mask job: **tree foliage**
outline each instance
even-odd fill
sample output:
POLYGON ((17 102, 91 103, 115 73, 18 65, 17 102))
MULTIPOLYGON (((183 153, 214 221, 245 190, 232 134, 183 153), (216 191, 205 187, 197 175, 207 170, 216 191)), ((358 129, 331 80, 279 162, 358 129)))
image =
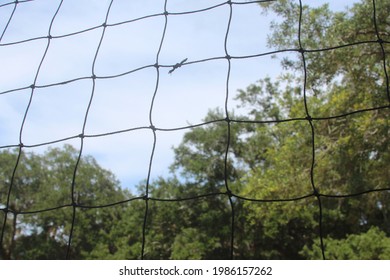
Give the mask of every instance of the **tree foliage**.
MULTIPOLYGON (((78 155, 77 151, 70 146, 66 146, 62 149, 54 148, 41 155, 22 151, 11 186, 13 170, 17 161, 18 151, 2 151, 0 155, 0 168, 1 188, 0 199, 2 207, 5 207, 9 189, 12 185, 8 209, 7 222, 1 249, 1 259, 62 259, 66 256, 72 218, 72 192, 73 176, 78 155)), ((85 258, 104 257, 94 252, 98 249, 106 253, 105 258, 114 256, 120 249, 117 241, 113 237, 116 228, 124 213, 125 206, 118 206, 107 208, 77 208, 71 256, 76 259, 85 258)), ((124 200, 130 195, 121 189, 118 182, 112 173, 101 168, 92 157, 86 156, 80 160, 74 185, 75 195, 75 202, 79 205, 89 207, 106 205, 115 202, 124 200)), ((121 232, 121 236, 125 233, 121 232)))

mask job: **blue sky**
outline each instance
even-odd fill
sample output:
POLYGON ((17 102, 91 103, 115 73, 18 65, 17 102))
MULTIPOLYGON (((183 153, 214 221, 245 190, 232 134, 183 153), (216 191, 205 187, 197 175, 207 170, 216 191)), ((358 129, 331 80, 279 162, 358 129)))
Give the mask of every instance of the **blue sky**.
MULTIPOLYGON (((51 20, 59 4, 60 0, 36 0, 18 5, 13 18, 0 44, 0 146, 18 144, 21 124, 32 89, 27 89, 4 93, 9 90, 25 87, 32 84, 47 44, 47 39, 34 40, 19 44, 7 44, 37 37, 47 36, 51 20)), ((169 74, 170 68, 160 68, 159 84, 152 113, 153 124, 160 128, 175 128, 200 123, 209 109, 225 105, 228 60, 213 60, 206 62, 185 65, 169 74)), ((149 125, 149 113, 157 78, 156 69, 151 67, 121 77, 97 80, 84 134, 93 135, 149 125)), ((32 101, 22 133, 22 140, 25 145, 34 145, 80 134, 92 90, 92 79, 85 79, 62 85, 35 89, 32 101)), ((228 4, 202 13, 168 16, 167 30, 159 57, 159 65, 173 65, 187 58, 189 62, 225 55, 224 43, 230 10, 228 4)), ((107 27, 94 67, 95 74, 100 77, 113 76, 155 63, 162 36, 165 20, 164 15, 107 27)), ((153 134, 148 128, 101 137, 85 138, 84 153, 94 156, 103 167, 111 170, 120 180, 123 186, 131 189, 142 180, 146 179, 153 142, 153 134)), ((103 28, 97 28, 91 31, 67 37, 52 39, 35 85, 43 86, 92 75, 92 66, 103 28)), ((247 56, 269 51, 266 42, 270 22, 275 19, 274 14, 264 15, 257 4, 233 5, 233 14, 227 44, 228 53, 232 56, 247 56)), ((65 0, 52 25, 51 36, 61 36, 103 24, 110 0, 65 0)), ((235 105, 233 98, 239 88, 243 88, 265 76, 276 76, 281 70, 278 61, 266 56, 257 58, 232 60, 229 87, 229 108, 233 109, 235 105)), ((164 0, 114 0, 107 23, 114 24, 145 16, 164 12, 164 0)), ((151 177, 166 176, 173 159, 172 147, 177 146, 186 130, 171 132, 157 132, 157 142, 151 177)), ((167 10, 171 13, 191 11, 213 6, 225 2, 213 0, 167 0, 167 10)), ((14 5, 0 7, 0 33, 4 29, 14 5)), ((339 9, 355 1, 330 1, 331 9, 339 9)), ((73 139, 53 145, 69 144, 80 148, 80 139, 73 139)), ((41 152, 49 146, 28 149, 35 152, 41 152)), ((316 5, 327 1, 302 1, 316 5)), ((12 1, 0 0, 1 5, 12 1)))

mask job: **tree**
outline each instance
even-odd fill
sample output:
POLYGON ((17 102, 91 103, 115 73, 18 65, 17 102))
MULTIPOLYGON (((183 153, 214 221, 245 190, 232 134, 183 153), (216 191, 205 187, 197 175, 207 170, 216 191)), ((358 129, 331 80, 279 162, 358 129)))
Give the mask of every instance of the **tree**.
MULTIPOLYGON (((389 181, 389 107, 390 99, 387 73, 390 68, 388 56, 390 38, 389 1, 376 1, 375 14, 373 1, 363 1, 342 12, 331 12, 327 4, 316 8, 302 6, 302 20, 299 24, 300 7, 297 1, 284 1, 261 4, 266 11, 272 11, 282 18, 281 23, 274 23, 269 38, 269 46, 280 50, 297 49, 297 59, 284 58, 281 62, 285 70, 277 79, 265 78, 238 93, 237 99, 248 112, 247 116, 230 115, 230 140, 227 140, 227 125, 224 113, 217 109, 210 112, 204 120, 210 125, 195 128, 186 134, 181 144, 175 150, 176 158, 172 169, 186 179, 183 189, 184 193, 198 189, 197 193, 224 192, 225 180, 237 197, 234 201, 236 219, 235 230, 235 258, 299 259, 323 257, 318 253, 321 217, 321 232, 326 248, 333 248, 339 244, 349 244, 373 235, 380 236, 384 241, 367 248, 376 248, 386 243, 389 236, 389 181), (225 155, 228 141, 230 146, 227 159, 225 155), (319 201, 323 210, 320 217, 319 201), (279 200, 292 200, 285 203, 279 200)), ((176 244, 196 244, 202 235, 189 225, 175 240, 175 257, 188 257, 187 252, 178 251, 176 244), (190 237, 196 233, 199 238, 190 237)), ((330 249, 329 256, 343 258, 386 257, 388 254, 358 254, 352 255, 335 253, 330 249)), ((225 197, 219 196, 219 204, 208 205, 213 209, 227 201, 225 197)), ((227 206, 223 212, 229 217, 230 210, 227 206)))
POLYGON ((223 194, 213 193, 206 192, 207 187, 200 185, 180 182, 176 177, 165 179, 161 178, 152 184, 150 191, 150 197, 146 228, 146 238, 145 259, 222 259, 229 255, 230 225, 229 206, 223 194))
MULTIPOLYGON (((326 245, 327 258, 332 259, 372 260, 386 260, 390 259, 390 238, 382 231, 375 227, 371 227, 366 233, 349 235, 344 239, 337 239, 327 238, 325 243, 326 245)), ((305 246, 302 252, 303 256, 307 254, 306 258, 315 259, 321 258, 321 250, 318 246, 314 246, 314 248, 309 248, 305 246)))
MULTIPOLYGON (((275 120, 312 117, 314 139, 311 138, 311 128, 308 121, 262 126, 254 130, 253 138, 265 138, 264 133, 273 140, 260 151, 258 157, 263 159, 264 163, 250 173, 247 186, 243 190, 243 195, 260 199, 278 199, 300 197, 313 193, 311 182, 311 166, 312 146, 315 153, 313 176, 314 183, 320 194, 323 208, 322 231, 326 247, 328 239, 330 244, 352 242, 350 236, 361 238, 367 234, 372 234, 371 229, 376 228, 376 233, 381 236, 389 236, 389 208, 383 202, 389 199, 389 173, 386 167, 390 164, 389 151, 389 87, 384 67, 389 70, 389 63, 385 58, 389 44, 378 44, 378 36, 387 43, 390 38, 388 17, 389 1, 377 1, 376 12, 377 33, 373 19, 373 8, 372 1, 363 1, 345 12, 331 12, 326 5, 316 8, 304 6, 302 11, 301 34, 299 43, 297 16, 300 6, 289 1, 281 1, 267 7, 283 17, 284 21, 273 26, 273 32, 269 41, 270 46, 282 49, 301 46, 306 50, 304 54, 306 69, 303 69, 302 53, 297 60, 285 59, 281 62, 290 73, 280 77, 278 82, 264 81, 241 92, 238 98, 244 103, 258 109, 251 114, 257 119, 268 118, 275 120), (364 196, 335 198, 331 196, 365 193, 364 196), (305 86, 305 98, 294 93, 302 93, 305 86), (302 107, 306 101, 308 112, 302 107), (271 112, 282 112, 277 116, 271 112), (283 88, 278 85, 288 84, 283 88), (264 105, 264 98, 269 98, 264 105), (314 50, 330 48, 322 51, 314 50)), ((318 254, 301 253, 300 248, 314 246, 319 249, 319 207, 315 195, 294 203, 246 204, 250 211, 250 222, 261 224, 262 232, 272 247, 270 258, 286 258, 319 257, 318 254)), ((334 257, 346 257, 350 255, 329 253, 334 257)), ((349 257, 362 257, 371 255, 357 254, 349 257)))
MULTIPOLYGON (((50 149, 43 154, 36 154, 22 151, 13 182, 6 228, 1 230, 5 233, 1 249, 1 259, 60 259, 66 256, 72 217, 72 196, 71 192, 75 167, 78 157, 78 151, 66 144, 63 149, 56 148, 50 149)), ((113 234, 113 228, 121 221, 124 210, 127 206, 123 204, 114 207, 100 208, 94 206, 103 206, 108 204, 125 200, 129 198, 129 194, 121 189, 118 182, 112 173, 101 168, 91 156, 85 156, 79 161, 75 183, 75 202, 83 207, 76 209, 76 217, 73 237, 71 247, 71 258, 92 258, 96 255, 100 258, 112 258, 120 250, 118 240, 110 240, 109 236, 113 234), (95 252, 100 250, 105 253, 95 252)), ((4 208, 10 184, 13 171, 18 155, 18 151, 3 150, 0 155, 0 171, 1 187, 0 200, 4 208)), ((119 236, 126 236, 123 230, 119 236)))

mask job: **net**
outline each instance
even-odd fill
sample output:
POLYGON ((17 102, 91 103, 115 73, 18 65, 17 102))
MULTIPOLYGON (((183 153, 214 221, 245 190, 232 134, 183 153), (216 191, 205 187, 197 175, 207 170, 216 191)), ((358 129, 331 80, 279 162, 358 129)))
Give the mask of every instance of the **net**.
MULTIPOLYGON (((299 203, 308 199, 316 200, 317 225, 322 259, 326 259, 326 247, 324 243, 323 214, 325 201, 357 197, 363 197, 373 193, 386 193, 390 190, 389 186, 348 193, 332 193, 322 192, 317 186, 317 177, 323 176, 315 172, 316 167, 323 159, 319 160, 318 130, 322 124, 334 121, 353 121, 354 116, 362 114, 388 112, 390 101, 388 70, 388 59, 386 49, 389 43, 377 24, 377 1, 373 0, 370 11, 374 28, 373 39, 323 47, 304 46, 303 34, 303 4, 299 0, 299 9, 296 14, 298 30, 296 37, 299 46, 263 52, 233 55, 228 44, 234 12, 239 9, 251 9, 260 3, 271 3, 276 1, 227 1, 193 10, 178 12, 170 12, 169 7, 170 0, 165 0, 161 8, 156 5, 156 14, 128 16, 117 22, 110 22, 110 14, 114 8, 115 0, 110 1, 105 10, 105 15, 100 17, 103 23, 77 31, 53 33, 57 20, 61 21, 62 10, 71 8, 65 5, 67 1, 62 0, 51 14, 47 34, 3 42, 14 22, 19 10, 25 7, 31 8, 40 1, 10 1, 0 5, 1 10, 9 9, 0 38, 0 51, 6 54, 9 49, 28 46, 34 50, 40 45, 44 45, 44 52, 34 51, 29 55, 34 55, 38 66, 31 81, 22 77, 18 78, 25 85, 11 88, 2 87, 1 98, 23 94, 28 96, 18 132, 17 143, 3 143, 0 150, 17 149, 17 156, 10 177, 4 180, 6 187, 2 186, 5 199, 0 202, 0 209, 3 213, 0 243, 13 242, 6 239, 6 225, 11 222, 16 224, 20 215, 30 215, 61 210, 69 211, 65 216, 69 218, 70 227, 67 235, 66 258, 71 258, 77 218, 81 211, 93 209, 104 209, 141 201, 143 205, 140 259, 144 258, 147 244, 148 218, 153 215, 150 203, 185 203, 211 197, 222 197, 227 201, 229 209, 229 254, 223 258, 234 258, 237 245, 237 215, 240 210, 239 203, 265 204, 299 203), (234 144, 232 135, 237 127, 244 126, 280 125, 293 123, 306 126, 306 139, 310 144, 310 150, 306 151, 309 170, 305 178, 310 188, 305 194, 291 196, 287 195, 270 198, 258 198, 244 195, 235 191, 231 181, 230 154, 234 144), (216 192, 198 193, 190 197, 157 197, 151 195, 152 170, 155 165, 155 152, 161 138, 166 134, 206 127, 215 124, 222 125, 225 130, 223 164, 220 168, 224 179, 224 190, 216 192), (312 77, 307 64, 308 58, 312 59, 317 53, 334 52, 341 50, 350 50, 363 45, 375 49, 382 62, 382 76, 385 92, 385 98, 375 106, 360 108, 337 115, 317 116, 312 115, 307 91, 312 77), (281 119, 236 119, 230 109, 232 86, 231 78, 235 63, 285 54, 299 54, 302 73, 301 84, 303 105, 300 117, 281 119), (131 142, 135 134, 147 134, 149 140, 146 159, 148 169, 142 195, 123 200, 97 205, 84 204, 79 201, 76 185, 88 141, 126 137, 131 142), (44 209, 30 209, 18 210, 13 208, 13 190, 18 183, 16 175, 21 166, 24 151, 31 149, 69 142, 75 143, 78 153, 76 158, 71 159, 74 166, 68 192, 70 201, 44 209), (181 71, 206 65, 211 62, 221 63, 221 79, 224 85, 223 96, 224 102, 222 116, 193 125, 164 126, 164 113, 156 106, 156 102, 168 97, 162 96, 162 81, 168 77, 180 76, 181 71), (223 40, 222 54, 192 59, 197 56, 193 52, 166 63, 166 58, 162 59, 162 53, 169 51, 164 46, 170 39, 169 28, 180 28, 170 23, 179 17, 189 17, 200 14, 220 11, 226 14, 225 21, 225 34, 214 34, 223 40), (49 140, 44 136, 36 134, 33 127, 27 127, 26 123, 34 113, 34 102, 49 102, 36 92, 47 90, 53 91, 67 86, 68 94, 64 95, 64 100, 71 98, 71 92, 76 92, 78 97, 82 96, 85 106, 68 108, 67 116, 74 119, 73 134, 49 140), (110 85, 104 86, 103 82, 121 83, 122 79, 131 88, 130 82, 137 83, 141 80, 145 71, 154 76, 153 82, 144 83, 147 98, 139 96, 141 106, 147 109, 147 114, 134 116, 128 121, 107 124, 109 130, 98 128, 88 129, 90 119, 94 117, 104 122, 104 114, 115 114, 115 108, 111 108, 109 103, 104 104, 105 112, 94 109, 99 100, 102 91, 110 91, 110 85), (74 77, 68 74, 78 67, 70 57, 71 64, 64 75, 71 78, 54 82, 50 80, 49 69, 55 69, 56 65, 46 65, 52 49, 59 44, 69 44, 69 49, 82 42, 82 37, 93 33, 97 45, 87 46, 81 51, 92 60, 87 70, 90 74, 74 77), (136 45, 138 40, 150 40, 159 43, 147 51, 152 54, 149 62, 139 61, 134 54, 126 63, 116 66, 114 74, 99 68, 100 59, 116 55, 105 50, 105 44, 117 40, 119 58, 126 47, 120 40, 127 36, 133 36, 136 45), (129 35, 121 33, 116 37, 110 31, 122 26, 121 32, 127 32, 125 28, 156 20, 152 23, 159 29, 158 36, 150 36, 138 31, 129 35), (31 141, 26 135, 33 135, 38 141, 31 141), (43 71, 46 79, 40 79, 43 71), (78 112, 73 118, 73 109, 78 112)), ((51 117, 50 113, 62 104, 59 93, 47 107, 47 118, 51 117)), ((12 59, 11 64, 23 63, 23 57, 12 59)), ((168 106, 174 106, 174 99, 167 102, 168 106)), ((122 96, 113 94, 114 99, 122 96)), ((121 115, 118 119, 127 120, 121 115)), ((202 77, 208 77, 207 71, 202 77)), ((186 91, 179 87, 177 91, 186 91)))

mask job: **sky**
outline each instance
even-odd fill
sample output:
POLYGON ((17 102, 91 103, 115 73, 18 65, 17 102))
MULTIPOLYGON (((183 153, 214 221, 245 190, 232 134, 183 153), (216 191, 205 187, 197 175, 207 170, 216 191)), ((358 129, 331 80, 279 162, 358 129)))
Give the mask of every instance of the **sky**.
MULTIPOLYGON (((106 28, 96 59, 93 64, 103 31, 102 27, 70 36, 61 36, 103 25, 110 0, 65 0, 53 22, 50 33, 53 37, 37 77, 36 86, 21 135, 23 144, 34 145, 74 136, 81 133, 92 90, 94 93, 85 128, 85 135, 97 135, 140 127, 150 127, 149 114, 157 80, 157 71, 153 66, 118 77, 112 77, 149 65, 155 64, 165 24, 165 16, 161 15, 122 24, 118 23, 164 12, 164 0, 114 0, 107 21, 110 26, 106 28), (106 79, 96 79, 95 89, 91 79, 83 79, 61 85, 47 86, 83 77, 89 77, 93 74, 106 79)), ((231 71, 227 88, 228 63, 226 59, 186 64, 169 74, 170 68, 160 67, 159 81, 151 115, 153 125, 158 128, 171 129, 200 123, 210 109, 224 108, 227 89, 229 93, 228 104, 229 111, 236 107, 234 97, 238 89, 244 89, 250 84, 267 76, 276 77, 282 70, 278 61, 268 56, 261 57, 231 60, 231 71)), ((46 38, 15 44, 11 43, 48 35, 50 23, 60 2, 59 0, 36 0, 18 4, 13 17, 0 43, 0 146, 18 145, 22 121, 32 92, 31 88, 7 92, 11 90, 27 87, 33 83, 48 42, 46 38)), ((174 65, 186 59, 190 62, 216 57, 225 57, 225 40, 230 12, 229 4, 202 12, 168 16, 166 32, 158 59, 160 65, 174 65)), ((139 129, 126 132, 97 137, 84 138, 83 154, 94 156, 102 167, 111 170, 120 181, 122 186, 131 190, 147 177, 154 138, 151 129, 139 129)), ((248 56, 270 51, 266 41, 270 23, 277 18, 272 14, 264 15, 257 4, 233 5, 233 12, 226 47, 230 56, 248 56)), ((151 179, 168 175, 168 167, 173 161, 173 147, 178 146, 187 129, 167 132, 156 131, 157 140, 151 171, 151 179)), ((168 13, 188 12, 214 6, 227 1, 207 0, 167 0, 168 13)), ((0 32, 1 36, 15 5, 2 5, 13 1, 0 0, 0 32)), ((39 153, 50 147, 60 147, 66 143, 80 148, 79 138, 27 149, 39 153)), ((334 1, 329 2, 331 9, 338 10, 356 1, 334 1)), ((327 1, 312 0, 303 3, 318 5, 327 1)))

